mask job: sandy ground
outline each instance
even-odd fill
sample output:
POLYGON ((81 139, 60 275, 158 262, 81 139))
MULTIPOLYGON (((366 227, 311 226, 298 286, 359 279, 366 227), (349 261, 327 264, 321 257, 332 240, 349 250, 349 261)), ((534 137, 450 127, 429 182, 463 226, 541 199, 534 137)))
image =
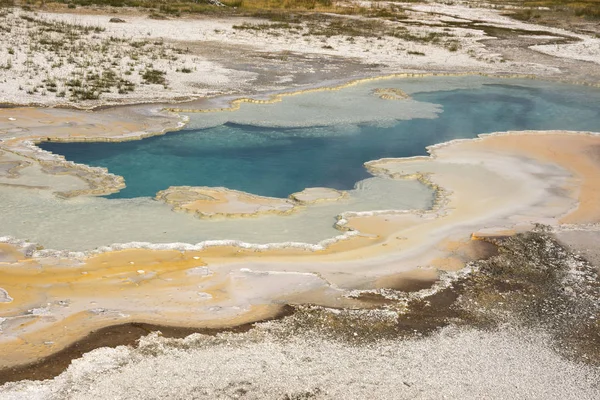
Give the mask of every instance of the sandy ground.
MULTIPOLYGON (((109 23, 112 16, 78 10, 74 13, 25 12, 16 9, 0 12, 0 17, 6 29, 2 50, 5 61, 0 73, 1 103, 54 105, 67 104, 88 107, 105 104, 187 100, 222 94, 255 93, 327 84, 336 81, 405 71, 476 72, 491 74, 528 74, 563 80, 597 83, 600 54, 597 37, 516 21, 500 15, 504 10, 457 5, 403 3, 402 17, 395 20, 360 16, 329 16, 330 20, 317 22, 322 27, 333 23, 336 28, 326 35, 315 34, 315 22, 308 18, 296 24, 281 26, 267 20, 249 18, 181 17, 164 20, 151 19, 131 10, 120 11, 126 23, 109 23), (374 24, 358 33, 349 34, 336 25, 340 20, 344 24, 374 24), (164 73, 155 81, 145 75, 149 70, 164 73), (64 45, 67 35, 72 38, 69 46, 64 45), (422 39, 435 34, 435 39, 422 39), (573 60, 586 61, 574 65, 573 60), (38 41, 29 41, 30 35, 38 41)), ((378 8, 386 5, 378 1, 378 8)))
POLYGON ((556 232, 556 236, 561 242, 565 244, 573 251, 583 257, 596 267, 600 272, 600 249, 598 245, 600 242, 600 226, 596 225, 589 226, 572 226, 561 229, 556 232))
POLYGON ((208 398, 215 399, 246 398, 383 399, 437 399, 441 398, 488 399, 522 398, 533 399, 596 399, 598 392, 598 371, 566 360, 552 351, 549 339, 541 332, 505 329, 497 332, 451 329, 445 329, 431 337, 414 340, 383 341, 374 346, 349 346, 336 341, 296 334, 285 341, 269 337, 254 338, 252 334, 214 339, 194 335, 178 343, 156 337, 144 338, 138 348, 124 347, 98 349, 77 360, 57 379, 38 382, 25 381, 7 385, 2 388, 4 398, 8 400, 25 398, 112 399, 208 398))

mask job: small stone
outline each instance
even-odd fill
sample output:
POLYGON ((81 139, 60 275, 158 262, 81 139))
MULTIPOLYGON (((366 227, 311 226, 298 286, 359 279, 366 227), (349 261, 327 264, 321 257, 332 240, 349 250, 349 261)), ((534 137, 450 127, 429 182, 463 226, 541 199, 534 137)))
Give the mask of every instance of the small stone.
POLYGON ((126 21, 120 18, 114 17, 112 18, 110 18, 109 22, 114 23, 125 23, 126 21))
POLYGON ((1 288, 0 289, 0 303, 11 303, 13 300, 13 298, 9 295, 7 291, 1 288))

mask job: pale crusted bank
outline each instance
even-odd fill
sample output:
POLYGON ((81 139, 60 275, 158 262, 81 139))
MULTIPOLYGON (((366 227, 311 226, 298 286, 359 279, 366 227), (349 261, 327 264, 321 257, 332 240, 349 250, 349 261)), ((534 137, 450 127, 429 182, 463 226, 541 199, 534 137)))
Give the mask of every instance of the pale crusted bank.
POLYGON ((298 211, 303 205, 336 201, 348 197, 347 192, 326 188, 307 188, 300 192, 291 194, 288 199, 260 196, 225 188, 181 186, 183 187, 173 187, 157 193, 156 199, 164 202, 173 206, 173 210, 192 213, 201 218, 219 218, 254 217, 267 214, 287 215, 298 211))
POLYGON ((248 217, 266 214, 274 214, 285 215, 293 212, 297 205, 291 200, 260 196, 255 195, 225 188, 195 187, 183 186, 185 187, 172 187, 156 194, 156 199, 173 205, 173 209, 193 213, 202 218, 231 217, 248 217))
POLYGON ((317 187, 319 188, 307 188, 300 192, 294 193, 290 195, 291 199, 301 204, 310 204, 335 201, 339 200, 348 196, 348 192, 329 188, 317 187))
MULTIPOLYGON (((68 175, 82 180, 85 186, 77 189, 57 188, 56 193, 63 197, 71 197, 83 195, 101 195, 118 191, 125 186, 123 178, 110 173, 105 168, 91 167, 67 161, 63 157, 43 151, 33 144, 42 140, 75 142, 80 141, 92 141, 96 142, 137 140, 146 137, 163 134, 168 131, 173 131, 183 127, 185 119, 173 113, 161 110, 161 106, 132 106, 97 111, 90 113, 74 110, 51 108, 8 108, 0 109, 0 154, 0 159, 5 163, 19 163, 20 167, 9 169, 9 177, 18 177, 15 172, 32 163, 44 173, 57 176, 68 175)), ((3 180, 5 184, 14 183, 14 180, 3 180)))

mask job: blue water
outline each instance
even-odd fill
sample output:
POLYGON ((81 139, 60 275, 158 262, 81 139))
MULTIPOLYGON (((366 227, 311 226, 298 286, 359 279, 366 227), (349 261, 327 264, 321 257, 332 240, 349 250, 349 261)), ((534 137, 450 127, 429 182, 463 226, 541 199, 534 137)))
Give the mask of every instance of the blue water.
MULTIPOLYGON (((186 130, 133 142, 115 143, 41 143, 41 148, 63 155, 74 162, 106 167, 113 173, 124 176, 127 188, 109 197, 128 198, 155 195, 158 191, 174 185, 221 186, 262 195, 283 197, 307 187, 322 186, 350 190, 356 182, 369 176, 363 166, 363 162, 384 157, 402 157, 426 154, 426 146, 459 138, 471 138, 481 133, 514 130, 537 130, 558 129, 600 131, 600 90, 568 85, 506 80, 490 80, 480 88, 411 93, 414 100, 442 105, 442 112, 434 119, 415 119, 400 121, 385 127, 372 123, 343 127, 268 128, 228 123, 208 129, 186 130), (348 129, 347 134, 340 134, 340 130, 348 129)), ((430 85, 439 77, 422 81, 430 85)), ((384 101, 371 96, 369 101, 384 101)))

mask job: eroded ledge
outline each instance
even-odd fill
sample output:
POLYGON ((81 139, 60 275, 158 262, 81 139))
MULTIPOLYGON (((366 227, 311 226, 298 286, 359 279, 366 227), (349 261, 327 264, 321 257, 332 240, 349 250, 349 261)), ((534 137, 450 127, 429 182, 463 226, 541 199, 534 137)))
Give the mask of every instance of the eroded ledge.
POLYGON ((201 218, 230 217, 250 217, 268 214, 274 214, 283 215, 292 213, 300 205, 291 200, 260 196, 225 188, 198 187, 184 186, 174 186, 157 193, 156 200, 164 202, 173 206, 173 210, 193 213, 201 218))

